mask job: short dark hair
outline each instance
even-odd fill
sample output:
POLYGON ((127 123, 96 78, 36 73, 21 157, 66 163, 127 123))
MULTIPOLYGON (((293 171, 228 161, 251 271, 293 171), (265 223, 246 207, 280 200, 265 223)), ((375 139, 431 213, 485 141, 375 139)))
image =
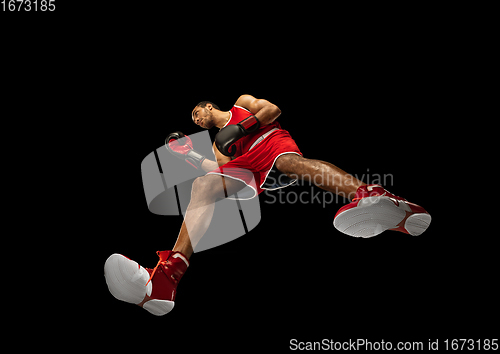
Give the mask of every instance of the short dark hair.
POLYGON ((198 107, 205 108, 207 104, 211 104, 215 109, 220 110, 220 109, 217 105, 212 102, 208 101, 203 101, 196 105, 196 107, 198 107))

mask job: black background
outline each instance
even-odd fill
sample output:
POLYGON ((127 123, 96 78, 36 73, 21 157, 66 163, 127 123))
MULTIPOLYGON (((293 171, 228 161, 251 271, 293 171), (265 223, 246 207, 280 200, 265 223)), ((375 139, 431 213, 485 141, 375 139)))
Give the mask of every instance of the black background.
MULTIPOLYGON (((255 21, 209 16, 209 9, 198 9, 186 19, 184 28, 171 23, 180 12, 163 8, 159 18, 150 11, 133 13, 139 7, 128 7, 127 12, 66 10, 60 3, 59 12, 42 17, 29 13, 26 34, 13 40, 9 55, 25 64, 10 87, 13 93, 30 88, 37 113, 29 130, 36 133, 39 126, 55 136, 41 159, 46 166, 64 160, 63 169, 72 182, 57 181, 58 188, 44 188, 44 193, 61 197, 57 210, 65 224, 55 229, 75 255, 51 257, 61 271, 72 271, 63 277, 71 292, 56 294, 64 302, 65 327, 93 320, 93 325, 77 343, 84 345, 87 337, 111 350, 140 346, 157 350, 233 350, 266 348, 286 351, 292 337, 305 342, 330 338, 339 341, 360 338, 389 341, 492 337, 498 333, 492 322, 498 315, 493 239, 465 230, 469 214, 463 202, 471 199, 450 184, 464 176, 450 161, 457 158, 448 136, 452 110, 462 109, 453 92, 459 83, 456 44, 462 37, 445 25, 432 27, 428 17, 404 26, 406 16, 361 25, 351 22, 339 24, 340 13, 324 17, 309 28, 299 14, 288 18, 288 24, 276 24, 274 19, 254 16, 255 21), (121 253, 149 268, 157 263, 156 250, 172 249, 183 219, 150 214, 143 192, 140 165, 145 156, 162 145, 167 134, 178 129, 189 135, 200 130, 190 119, 191 110, 198 101, 211 100, 227 111, 242 93, 273 101, 282 111, 279 121, 293 136, 305 157, 326 160, 355 175, 392 174, 394 183, 386 189, 424 207, 434 217, 430 228, 418 238, 390 231, 371 239, 357 239, 341 234, 332 225, 335 213, 343 204, 268 204, 261 194, 261 223, 248 234, 226 245, 192 255, 190 268, 180 284, 173 312, 158 318, 140 308, 114 299, 108 291, 103 275, 104 262, 111 253, 121 253), (191 27, 192 22, 202 23, 202 28, 191 27)), ((14 17, 9 33, 19 33, 19 21, 14 17)), ((23 115, 26 104, 17 104, 18 114, 23 115)), ((294 187, 296 192, 310 190, 311 186, 294 187)), ((61 305, 49 308, 59 315, 61 305)))
MULTIPOLYGON (((418 238, 390 231, 372 239, 357 239, 341 234, 332 227, 333 217, 343 203, 327 205, 267 204, 269 197, 261 196, 262 222, 247 235, 220 247, 194 255, 189 270, 179 286, 175 309, 165 317, 156 318, 140 308, 117 301, 108 293, 103 278, 100 284, 103 315, 118 326, 129 327, 128 320, 154 328, 155 335, 168 338, 168 344, 189 342, 188 347, 240 348, 270 346, 275 350, 288 349, 289 339, 307 340, 365 338, 392 340, 422 340, 425 344, 429 338, 493 336, 486 321, 494 311, 493 262, 484 240, 471 240, 472 235, 459 235, 448 226, 457 216, 441 203, 447 192, 447 175, 441 172, 446 146, 440 146, 439 112, 442 99, 434 65, 416 65, 413 57, 395 62, 355 56, 331 61, 327 54, 317 53, 318 62, 306 63, 258 59, 265 71, 252 67, 252 60, 240 65, 231 57, 241 48, 228 46, 225 53, 232 63, 230 72, 201 67, 178 79, 175 69, 157 78, 151 68, 135 80, 117 78, 113 85, 122 86, 116 97, 117 104, 109 118, 116 121, 106 148, 109 156, 102 168, 110 183, 106 186, 108 205, 98 214, 106 227, 106 238, 99 248, 100 265, 112 253, 122 253, 146 266, 155 266, 157 259, 156 250, 170 249, 174 243, 182 220, 178 217, 159 217, 148 212, 141 185, 140 164, 144 157, 162 144, 165 135, 179 129, 188 134, 200 131, 190 120, 191 109, 201 100, 212 100, 224 110, 229 110, 240 94, 247 93, 276 103, 283 112, 279 119, 284 129, 288 129, 306 157, 327 160, 354 174, 392 174, 394 183, 388 190, 425 207, 434 218, 429 230, 418 238), (275 71, 279 64, 287 66, 275 71), (479 251, 485 256, 477 260, 479 251)), ((310 190, 310 186, 302 186, 294 191, 310 190)))

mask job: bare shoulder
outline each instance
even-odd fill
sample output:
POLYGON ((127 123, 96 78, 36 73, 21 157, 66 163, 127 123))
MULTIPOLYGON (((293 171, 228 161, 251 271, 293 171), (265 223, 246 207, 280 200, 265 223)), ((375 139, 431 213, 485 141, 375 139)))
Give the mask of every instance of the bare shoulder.
POLYGON ((241 95, 236 102, 235 105, 249 109, 252 104, 257 100, 254 96, 247 94, 243 94, 245 95, 241 95))
POLYGON ((263 108, 267 106, 274 106, 272 103, 264 99, 258 99, 253 96, 248 94, 244 94, 239 97, 235 104, 248 110, 254 114, 258 112, 263 108))

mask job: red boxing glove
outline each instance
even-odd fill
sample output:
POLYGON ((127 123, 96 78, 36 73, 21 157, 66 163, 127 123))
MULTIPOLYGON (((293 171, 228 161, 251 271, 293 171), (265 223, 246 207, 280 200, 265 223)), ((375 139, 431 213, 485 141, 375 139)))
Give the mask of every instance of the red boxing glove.
POLYGON ((192 141, 188 136, 184 136, 186 137, 179 139, 171 138, 169 142, 168 143, 169 147, 172 149, 172 153, 177 154, 186 155, 189 151, 193 149, 192 141), (182 141, 183 145, 180 145, 182 141))
POLYGON ((184 159, 188 163, 197 169, 201 169, 201 166, 206 157, 193 150, 192 140, 181 132, 176 132, 171 134, 167 137, 165 147, 166 145, 167 150, 175 156, 181 159, 184 159))

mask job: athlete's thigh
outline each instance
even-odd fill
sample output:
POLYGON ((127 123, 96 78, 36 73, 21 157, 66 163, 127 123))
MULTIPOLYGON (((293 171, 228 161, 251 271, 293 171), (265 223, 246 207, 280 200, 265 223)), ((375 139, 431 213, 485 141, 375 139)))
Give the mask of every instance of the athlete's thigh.
POLYGON ((306 163, 307 159, 297 154, 293 153, 290 153, 279 156, 275 163, 275 167, 281 172, 287 174, 290 178, 290 175, 301 176, 304 172, 304 164, 306 163))
POLYGON ((221 199, 226 198, 231 195, 236 193, 246 187, 246 184, 241 181, 225 176, 221 174, 208 174, 204 176, 199 178, 195 182, 193 187, 194 193, 204 193, 209 196, 221 199))

